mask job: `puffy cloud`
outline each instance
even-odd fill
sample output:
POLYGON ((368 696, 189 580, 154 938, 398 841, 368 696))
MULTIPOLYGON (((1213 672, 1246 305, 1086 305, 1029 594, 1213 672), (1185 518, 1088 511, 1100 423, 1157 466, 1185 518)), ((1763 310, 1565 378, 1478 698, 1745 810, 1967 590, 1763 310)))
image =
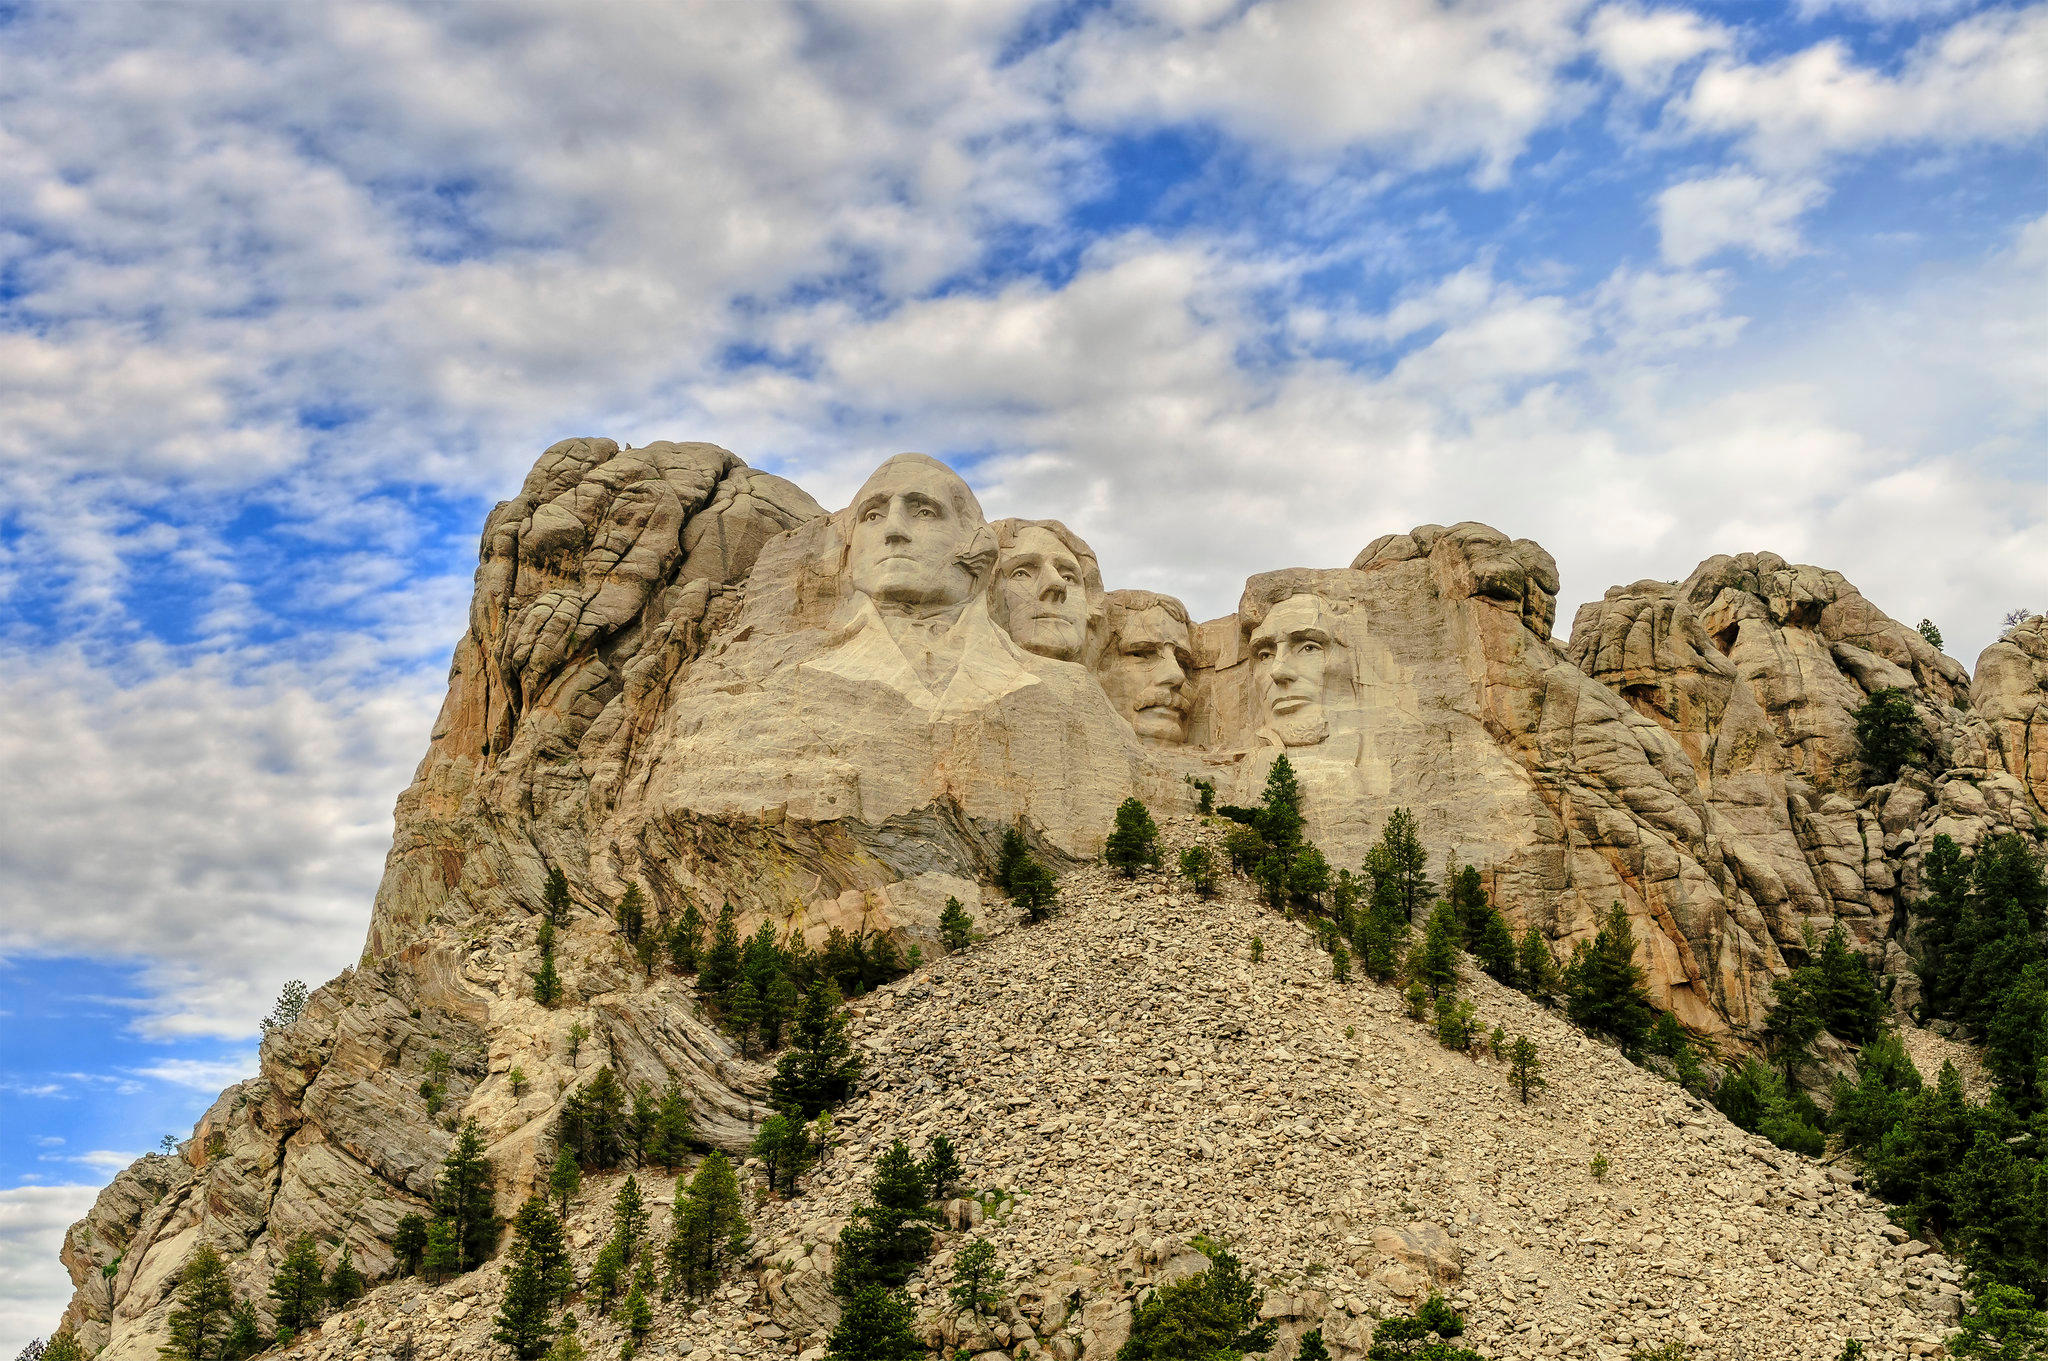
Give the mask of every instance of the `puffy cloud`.
POLYGON ((1741 249, 1771 261, 1783 261, 1803 248, 1797 220, 1824 197, 1824 188, 1812 179, 1778 183, 1741 171, 1729 171, 1714 176, 1684 181, 1666 188, 1655 199, 1662 257, 1675 266, 1690 266, 1725 249, 1741 249))
POLYGON ((1780 167, 1803 167, 1821 158, 1893 144, 1944 145, 2015 142, 2048 129, 2048 4, 1992 9, 1962 19, 1919 43, 1894 74, 1857 62, 1841 40, 1830 39, 1772 61, 1751 64, 1724 58, 1710 61, 1675 107, 1676 118, 1693 131, 1737 137, 1759 164, 1780 167))
POLYGON ((1430 0, 1388 0, 1366 5, 1340 0, 1260 0, 1224 14, 1205 6, 1158 7, 1149 23, 1106 12, 1083 27, 1067 45, 1064 77, 1072 84, 1067 107, 1084 121, 1111 126, 1209 122, 1238 137, 1290 152, 1331 153, 1362 146, 1410 167, 1476 162, 1481 181, 1498 184, 1536 131, 1577 110, 1584 97, 1562 71, 1582 48, 1577 26, 1584 0, 1536 0, 1532 3, 1443 5, 1430 0))
POLYGON ((1685 9, 1645 9, 1626 3, 1604 5, 1591 19, 1586 36, 1601 62, 1629 88, 1644 93, 1663 89, 1679 67, 1708 53, 1727 50, 1732 44, 1732 35, 1723 27, 1685 9))
POLYGON ((32 1339, 48 1335, 69 1301, 71 1284, 62 1269, 54 1267, 65 1230, 89 1209, 99 1189, 95 1186, 69 1184, 56 1186, 26 1185, 0 1191, 0 1352, 11 1354, 32 1339))

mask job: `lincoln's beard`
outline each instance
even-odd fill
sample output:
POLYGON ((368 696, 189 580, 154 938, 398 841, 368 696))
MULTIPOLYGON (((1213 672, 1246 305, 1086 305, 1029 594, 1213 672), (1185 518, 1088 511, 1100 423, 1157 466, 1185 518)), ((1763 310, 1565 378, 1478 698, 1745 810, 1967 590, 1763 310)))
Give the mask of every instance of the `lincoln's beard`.
POLYGON ((1285 716, 1277 715, 1272 717, 1269 724, 1287 747, 1301 747, 1318 745, 1327 739, 1329 731, 1328 721, 1322 706, 1311 704, 1285 716))

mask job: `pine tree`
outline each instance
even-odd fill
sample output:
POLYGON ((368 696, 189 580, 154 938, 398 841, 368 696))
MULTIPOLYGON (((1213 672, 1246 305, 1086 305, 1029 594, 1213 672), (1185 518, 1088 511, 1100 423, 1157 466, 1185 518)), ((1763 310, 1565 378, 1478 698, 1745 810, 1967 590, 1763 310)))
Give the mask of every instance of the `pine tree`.
POLYGON ((613 1302, 618 1296, 626 1270, 623 1258, 623 1249, 617 1238, 613 1237, 606 1242, 594 1260, 588 1282, 587 1291, 594 1298, 598 1312, 608 1316, 613 1302))
POLYGON ((1919 719, 1910 696, 1897 689, 1887 688, 1876 691, 1853 713, 1859 757, 1868 785, 1886 784, 1896 780, 1905 766, 1925 760, 1933 745, 1919 719))
POLYGON ((1409 963, 1409 972, 1412 979, 1423 984, 1433 999, 1456 990, 1458 982, 1458 925, 1455 913, 1448 903, 1439 903, 1429 917, 1424 940, 1416 949, 1409 963))
POLYGON ((1356 914, 1357 921, 1351 943, 1361 969, 1376 982, 1387 983, 1398 974, 1401 962, 1401 948, 1408 930, 1406 918, 1397 910, 1380 905, 1373 905, 1356 914))
POLYGON ((1350 953, 1346 945, 1341 940, 1332 942, 1331 951, 1332 977, 1337 983, 1347 983, 1350 979, 1350 953))
POLYGON ((790 1045, 778 1062, 776 1073, 770 1084, 770 1099, 779 1109, 797 1111, 804 1119, 811 1119, 850 1096, 861 1073, 861 1062, 854 1054, 838 991, 830 982, 818 982, 808 992, 793 1025, 790 1045))
MULTIPOLYGON (((89 1361, 87 1354, 72 1332, 67 1328, 63 1328, 49 1338, 47 1345, 32 1342, 29 1346, 17 1355, 16 1361, 89 1361)), ((254 1355, 253 1351, 240 1355, 254 1355)), ((240 1361, 240 1356, 236 1356, 235 1361, 240 1361)))
POLYGON ((1206 847, 1197 845, 1182 849, 1179 858, 1179 871, 1182 877, 1200 898, 1206 899, 1214 895, 1218 877, 1214 856, 1206 847))
POLYGON ((1482 970, 1496 981, 1507 986, 1515 986, 1517 981, 1517 947, 1515 939, 1503 915, 1489 904, 1479 917, 1477 928, 1472 937, 1471 950, 1482 970))
POLYGON ((550 1348, 552 1329, 550 1325, 552 1292, 534 1253, 529 1249, 522 1249, 506 1279, 501 1307, 494 1320, 493 1340, 505 1344, 519 1361, 539 1361, 550 1348))
POLYGON ((1532 923, 1524 933, 1517 950, 1516 963, 1517 986, 1536 1000, 1547 1004, 1554 1000, 1563 987, 1563 979, 1553 954, 1540 929, 1532 923))
POLYGON ((544 915, 551 924, 561 926, 567 924, 572 904, 568 883, 562 870, 558 867, 550 867, 544 889, 544 915))
POLYGON ((1812 1059, 1811 1046, 1825 1026, 1814 992, 1818 970, 1802 968, 1773 983, 1774 1001, 1765 1018, 1764 1039, 1776 1062, 1782 1065, 1785 1084, 1789 1089, 1798 1087, 1798 1071, 1812 1059))
POLYGON ((554 1343, 545 1356, 544 1361, 587 1361, 587 1354, 581 1343, 578 1334, 574 1313, 565 1313, 558 1328, 554 1343))
POLYGON ((762 1048, 773 1051, 783 1046, 787 1025, 801 1006, 801 996, 792 977, 778 969, 771 977, 762 997, 759 1019, 762 1048))
POLYGON ((871 1284, 856 1290, 843 1299, 840 1320, 827 1338, 826 1361, 923 1361, 926 1355, 924 1344, 914 1329, 911 1305, 902 1292, 871 1284))
POLYGON ((297 1332, 307 1329, 318 1321, 324 1305, 324 1273, 312 1239, 309 1235, 301 1235, 292 1243, 273 1276, 269 1291, 276 1304, 275 1314, 279 1327, 297 1332))
POLYGON ((694 901, 687 901, 684 910, 672 932, 669 941, 669 951, 672 964, 678 973, 693 974, 698 973, 704 923, 702 912, 694 901))
POLYGON ((1363 869, 1370 882, 1370 901, 1376 907, 1398 914, 1403 922, 1413 922, 1418 911, 1429 901, 1428 857, 1420 841, 1413 815, 1406 808, 1397 808, 1390 816, 1379 841, 1367 854, 1363 869))
MULTIPOLYGON (((244 1299, 233 1308, 227 1332, 220 1346, 220 1361, 246 1361, 262 1352, 271 1342, 262 1331, 261 1323, 251 1302, 244 1299)), ((80 1348, 67 1357, 53 1346, 42 1361, 86 1361, 85 1353, 80 1348)))
POLYGON ((1850 947, 1845 930, 1839 924, 1828 933, 1816 964, 1816 974, 1812 987, 1813 1000, 1828 1031, 1845 1042, 1860 1045, 1875 1039, 1883 1024, 1885 1004, 1867 961, 1850 947))
POLYGON ((460 1238, 455 1225, 448 1219, 438 1216, 429 1222, 421 1275, 431 1283, 438 1284, 463 1271, 460 1238))
POLYGON ((636 1179, 629 1175, 621 1185, 615 1197, 613 1207, 613 1240, 621 1246, 621 1266, 630 1267, 634 1262, 649 1225, 649 1216, 636 1179))
POLYGON ((532 974, 534 1000, 542 1006, 552 1008, 563 998, 563 984, 556 966, 553 951, 549 949, 542 952, 540 967, 532 974))
POLYGON ((501 1228, 494 1212, 493 1169, 484 1154, 484 1141, 475 1120, 464 1123, 443 1163, 435 1194, 435 1213, 449 1222, 455 1233, 463 1272, 474 1270, 494 1253, 501 1228))
POLYGON ((637 1276, 621 1304, 620 1313, 620 1322, 635 1347, 646 1338, 653 1325, 653 1311, 647 1296, 647 1288, 637 1276))
POLYGON ((938 924, 942 942, 949 953, 965 949, 971 942, 974 919, 965 912, 964 907, 956 897, 949 896, 938 924))
POLYGON ((1301 791, 1292 764, 1284 753, 1276 757, 1268 775, 1254 826, 1270 847, 1287 862, 1301 843, 1304 822, 1301 791))
POLYGON ((1285 891, 1288 903, 1313 911, 1320 911, 1324 895, 1329 891, 1330 875, 1328 863, 1319 849, 1312 844, 1303 842, 1294 853, 1287 865, 1285 891))
POLYGON ((2035 1302, 2025 1291, 1995 1282, 1987 1282, 1974 1294, 1969 1307, 1957 1321, 1959 1331, 1948 1339, 1950 1355, 1960 1361, 2035 1361, 2048 1356, 2048 1313, 2034 1307, 2035 1302))
POLYGON ((1037 923, 1049 917, 1057 906, 1057 883, 1050 870, 1035 858, 1028 855, 1012 870, 1010 878, 1012 899, 1030 922, 1037 923))
POLYGON ((800 1119, 780 1113, 765 1118, 749 1151, 762 1161, 771 1190, 792 1194, 796 1181, 808 1164, 811 1147, 805 1125, 800 1119))
POLYGON ((1904 1118, 1907 1102, 1923 1088, 1923 1081, 1897 1033, 1886 1033, 1862 1047, 1856 1058, 1857 1079, 1853 1085, 1844 1078, 1837 1078, 1832 1092, 1830 1128, 1840 1134, 1845 1145, 1868 1157, 1885 1134, 1904 1118))
POLYGON ((229 1332, 235 1299, 223 1261, 212 1245, 202 1243, 182 1268, 175 1297, 176 1302, 168 1317, 169 1343, 158 1350, 167 1361, 213 1361, 218 1356, 220 1340, 229 1332))
POLYGON ((1445 1048, 1461 1051, 1469 1050, 1475 1041, 1475 1025, 1476 1005, 1468 1001, 1461 1001, 1454 993, 1444 992, 1437 997, 1435 1007, 1436 1024, 1439 1041, 1445 1048))
POLYGON ((1134 1311, 1130 1335, 1116 1361, 1184 1361, 1188 1358, 1219 1358, 1269 1350, 1275 1339, 1279 1320, 1258 1321, 1264 1295, 1245 1274, 1239 1260, 1225 1248, 1209 1243, 1202 1248, 1212 1260, 1206 1271, 1162 1286, 1134 1311))
POLYGON ((1302 1337, 1295 1353, 1294 1361, 1331 1361, 1330 1354, 1324 1342, 1321 1328, 1310 1329, 1302 1337))
POLYGON ((627 1095, 610 1066, 602 1066, 587 1084, 567 1098, 556 1130, 559 1145, 572 1151, 579 1165, 586 1169, 606 1170, 620 1165, 629 1150, 630 1120, 626 1109, 627 1095))
POLYGON ((743 1057, 751 1056, 754 1050, 755 1041, 761 1032, 762 1004, 760 993, 751 979, 741 978, 729 992, 726 1017, 728 1028, 737 1040, 743 1057))
POLYGON ((647 1156, 657 1166, 667 1170, 678 1168, 685 1162, 696 1140, 696 1136, 689 1099, 678 1082, 671 1080, 663 1093, 655 1119, 655 1127, 647 1147, 647 1156))
POLYGON ((325 1283, 325 1294, 330 1304, 337 1309, 345 1309, 366 1294, 367 1283, 360 1270, 353 1265, 351 1247, 344 1242, 340 1256, 325 1283))
POLYGON ((1636 942, 1628 916, 1617 900, 1592 942, 1577 945, 1564 977, 1567 1015, 1582 1028, 1614 1037, 1629 1056, 1638 1053, 1649 1033, 1654 1010, 1644 986, 1645 974, 1633 961, 1636 942))
POLYGON ((954 1256, 952 1270, 953 1283, 948 1292, 949 1299, 955 1311, 972 1313, 977 1319, 982 1319, 1002 1301, 998 1289, 1005 1275, 997 1265, 994 1245, 986 1239, 975 1239, 962 1246, 954 1256))
POLYGON ((556 1202, 558 1215, 565 1218, 568 1214, 571 1201, 580 1188, 581 1170, 571 1149, 565 1145, 559 1148, 549 1173, 548 1182, 549 1192, 556 1202))
POLYGON ((1518 1035, 1510 1052, 1510 1080, 1522 1104, 1527 1104, 1532 1090, 1546 1086, 1546 1081, 1538 1074, 1541 1067, 1535 1044, 1526 1037, 1518 1035))
POLYGON ((420 1273, 427 1246, 427 1219, 418 1213, 409 1213, 401 1218, 396 1227, 391 1247, 401 1274, 409 1276, 420 1273))
POLYGON ((730 994, 738 982, 742 965, 741 944, 734 905, 728 900, 723 904, 712 933, 711 945, 701 959, 698 980, 699 991, 718 1008, 723 1009, 729 1005, 730 994))
POLYGON ((724 1267, 735 1260, 748 1234, 737 1180, 729 1163, 720 1152, 708 1155, 687 1187, 679 1179, 674 1204, 673 1229, 665 1257, 670 1284, 695 1297, 714 1288, 724 1267))
POLYGON ((1135 797, 1128 797, 1116 811, 1114 829, 1107 838, 1104 857, 1107 864, 1128 879, 1134 879, 1142 868, 1159 868, 1161 860, 1158 829, 1145 804, 1135 797))
POLYGON ((550 1305, 566 1299, 574 1287, 573 1267, 563 1226, 545 1197, 535 1194, 523 1203, 514 1220, 517 1254, 531 1257, 550 1305))
POLYGON ((2019 1116, 2038 1115, 2048 1104, 2048 968, 2034 962, 2001 995, 1985 1032, 1985 1065, 1994 1078, 1999 1098, 2019 1116))
POLYGON ((1014 826, 1005 831, 999 849, 993 877, 994 883, 1006 893, 1015 893, 1013 881, 1017 867, 1030 857, 1028 846, 1020 830, 1014 826))
POLYGON ((959 1182, 964 1170, 953 1142, 944 1134, 937 1134, 931 1141, 921 1167, 927 1183, 929 1200, 944 1200, 959 1182))
POLYGON ((903 1140, 897 1138, 877 1161, 868 1203, 857 1208, 842 1233, 833 1281, 834 1289, 843 1296, 864 1285, 878 1284, 891 1289, 901 1286, 933 1250, 933 1225, 938 1218, 929 1208, 929 1180, 903 1140))
POLYGON ((638 944, 643 934, 646 912, 646 900, 637 883, 629 883, 616 908, 616 913, 622 934, 629 943, 638 944))
POLYGON ((1938 652, 1942 651, 1944 645, 1942 635, 1938 627, 1930 619, 1924 618, 1917 624, 1916 629, 1926 642, 1938 652))

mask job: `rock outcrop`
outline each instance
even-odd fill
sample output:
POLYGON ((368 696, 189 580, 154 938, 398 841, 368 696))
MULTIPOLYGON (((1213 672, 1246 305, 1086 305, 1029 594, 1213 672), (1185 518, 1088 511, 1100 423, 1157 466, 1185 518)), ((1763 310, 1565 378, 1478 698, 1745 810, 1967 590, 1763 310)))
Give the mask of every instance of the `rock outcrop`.
MULTIPOLYGON (((1355 866, 1395 807, 1413 810, 1433 855, 1479 866, 1503 911, 1568 950, 1618 900, 1633 918, 1655 996, 1688 1024, 1737 1046, 1759 1024, 1772 979, 1803 960, 1810 934, 1838 923, 1893 969, 1921 851, 1935 834, 2037 833, 2048 772, 2048 629, 2035 620, 1986 652, 1976 681, 1832 573, 1761 554, 1709 560, 1682 583, 1638 582, 1580 610, 1568 645, 1551 637, 1559 580, 1548 553, 1482 525, 1428 526, 1374 540, 1347 568, 1289 568, 1252 578, 1234 615, 1196 624, 1169 595, 1105 590, 1093 553, 1057 521, 986 521, 965 481, 921 455, 891 458, 838 513, 714 445, 558 443, 486 524, 472 610, 425 759, 405 795, 361 961, 263 1042, 261 1075, 223 1094, 178 1157, 145 1159, 117 1178, 65 1245, 78 1290, 68 1320, 111 1361, 155 1356, 175 1272, 201 1238, 223 1247, 242 1293, 255 1296, 293 1235, 347 1244, 367 1272, 387 1269, 391 1226, 422 1204, 458 1119, 479 1122, 509 1209, 539 1174, 562 1101, 602 1065, 631 1083, 682 1083, 708 1139, 739 1148, 761 1114, 762 1067, 738 1057, 676 978, 644 978, 620 935, 613 907, 635 885, 657 921, 731 902, 744 920, 819 941, 832 931, 887 933, 937 954, 936 918, 950 896, 989 922, 1002 908, 980 890, 1003 832, 1014 827, 1060 869, 1090 861, 1127 795, 1172 809, 1197 775, 1246 801, 1282 752, 1300 772, 1311 833, 1335 864, 1355 866), (1855 766, 1854 709, 1887 687, 1910 694, 1937 755, 1893 784, 1868 789, 1855 766), (544 884, 559 869, 574 903, 555 948, 567 1000, 551 1010, 531 1000, 544 884)), ((1448 1251, 1429 1229, 1382 1217, 1335 1231, 1381 1284, 1445 1277, 1448 1251)), ((997 1108, 1035 1111, 1039 1137, 1102 1114, 1087 1105, 1110 1081, 997 1108)), ((1216 1020, 1216 989, 1197 982, 1149 995, 1162 1023, 1216 1020)), ((1321 1086, 1316 1121, 1254 1136, 1280 1150, 1367 1094, 1355 1083, 1321 1086)), ((1094 1299, 1052 1331, 1108 1327, 1117 1303, 1094 1299)), ((1213 1100, 1259 1112, 1280 1098, 1251 1085, 1233 1102, 1219 1073, 1213 1100)), ((1406 1172, 1382 1158, 1358 1178, 1406 1172)))

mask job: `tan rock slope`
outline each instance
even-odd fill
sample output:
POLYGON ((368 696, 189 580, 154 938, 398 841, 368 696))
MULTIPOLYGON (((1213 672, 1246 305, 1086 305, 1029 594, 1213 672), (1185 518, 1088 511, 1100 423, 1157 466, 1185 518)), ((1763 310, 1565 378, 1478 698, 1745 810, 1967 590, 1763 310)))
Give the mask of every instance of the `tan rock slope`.
POLYGON ((145 1159, 116 1179, 64 1249, 79 1290, 67 1318, 110 1358, 154 1356, 175 1271, 202 1237, 222 1247, 243 1292, 257 1295, 289 1238, 306 1230, 381 1270, 391 1225, 419 1205, 459 1117, 483 1126, 510 1205, 532 1178, 563 1096, 602 1063, 633 1081, 684 1083, 711 1138, 736 1147, 757 1114, 761 1075, 694 1013, 686 984, 640 985, 610 911, 630 883, 661 917, 725 902, 816 941, 831 929, 888 931, 935 951, 935 918, 949 894, 989 916, 979 885, 1012 825, 1058 866, 1091 859, 1126 795, 1176 807, 1192 774, 1248 799, 1282 750, 1301 772, 1312 834, 1338 864, 1354 864, 1394 807, 1414 809, 1432 854, 1477 864, 1517 929, 1533 922, 1565 950, 1617 899, 1632 915, 1655 995, 1690 1024, 1737 1043, 1759 1023, 1769 987, 1834 922, 1896 968, 1900 914, 1930 837, 2038 829, 2048 791, 2048 631, 2036 620, 1985 652, 1976 682, 1832 573, 1761 554, 1709 560, 1683 583, 1637 582, 1580 611, 1567 646, 1552 638, 1557 569, 1542 548, 1472 523, 1381 536, 1345 568, 1294 568, 1253 577, 1234 616, 1196 624, 1171 596, 1104 589, 1094 554, 1057 521, 987 521, 965 481, 921 455, 891 458, 838 513, 711 444, 558 443, 486 524, 471 616, 427 754, 405 795, 360 965, 318 991, 304 1018, 264 1041, 261 1076, 224 1093, 178 1157, 145 1159), (1852 710, 1886 686, 1907 691, 1938 748, 1933 763, 1886 787, 1862 789, 1853 770, 1852 710), (569 997, 552 1011, 530 1001, 538 909, 549 870, 565 873, 577 908, 556 952, 569 997), (447 1089, 423 1096, 440 1053, 447 1089))

